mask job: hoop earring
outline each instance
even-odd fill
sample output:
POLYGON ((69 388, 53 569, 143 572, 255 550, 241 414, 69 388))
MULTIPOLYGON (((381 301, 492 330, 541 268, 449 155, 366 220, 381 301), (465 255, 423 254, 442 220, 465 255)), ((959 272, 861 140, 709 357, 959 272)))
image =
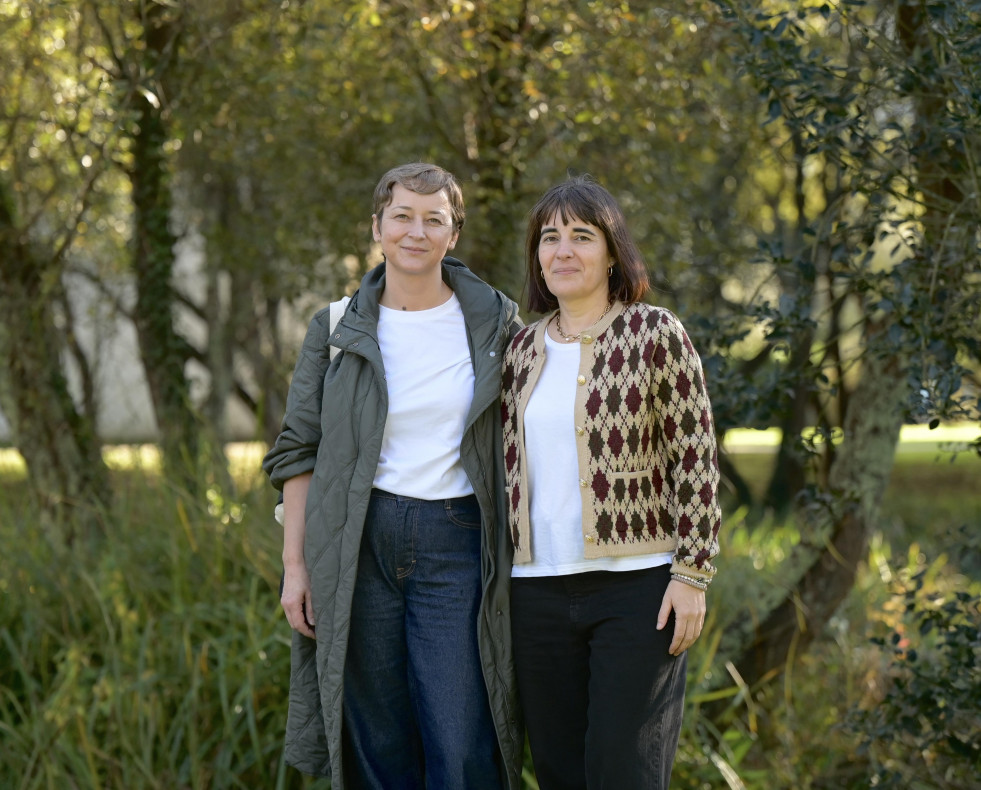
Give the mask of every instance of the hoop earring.
POLYGON ((612 264, 608 269, 608 277, 612 276, 613 268, 612 264))

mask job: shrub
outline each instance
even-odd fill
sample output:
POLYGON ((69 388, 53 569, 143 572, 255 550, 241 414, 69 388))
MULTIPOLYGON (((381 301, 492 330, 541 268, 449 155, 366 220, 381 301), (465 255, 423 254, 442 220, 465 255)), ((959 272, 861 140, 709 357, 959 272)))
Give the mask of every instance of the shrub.
POLYGON ((890 662, 885 677, 885 691, 873 705, 852 711, 844 726, 862 737, 860 751, 868 754, 871 768, 868 784, 885 788, 974 788, 981 773, 981 724, 978 705, 981 693, 981 595, 959 589, 939 596, 934 585, 928 584, 929 570, 920 570, 899 593, 904 601, 904 617, 887 638, 876 637, 873 641, 889 654, 890 662))

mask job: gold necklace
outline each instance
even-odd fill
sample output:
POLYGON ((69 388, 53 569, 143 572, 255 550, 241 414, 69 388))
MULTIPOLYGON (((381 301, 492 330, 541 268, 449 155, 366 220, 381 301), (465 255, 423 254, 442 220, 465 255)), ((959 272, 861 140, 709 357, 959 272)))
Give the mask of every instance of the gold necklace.
POLYGON ((582 333, 598 323, 607 315, 613 306, 612 300, 601 315, 590 326, 586 327, 574 335, 569 335, 564 332, 561 325, 560 316, 560 311, 556 312, 555 318, 556 328, 558 333, 565 342, 573 342, 580 341, 582 333))

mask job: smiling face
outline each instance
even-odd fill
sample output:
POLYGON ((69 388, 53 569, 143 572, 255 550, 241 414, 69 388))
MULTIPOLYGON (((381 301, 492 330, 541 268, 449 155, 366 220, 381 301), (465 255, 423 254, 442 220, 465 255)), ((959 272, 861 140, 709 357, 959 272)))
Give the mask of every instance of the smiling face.
POLYGON ((547 288, 556 298, 561 306, 574 302, 581 303, 607 303, 609 296, 609 281, 608 270, 612 263, 605 237, 601 229, 589 223, 583 222, 570 215, 565 222, 561 214, 557 212, 542 226, 538 249, 538 256, 547 288))
POLYGON ((455 246, 459 233, 453 223, 450 201, 445 189, 425 196, 397 184, 392 188, 392 199, 379 214, 372 217, 373 238, 381 244, 385 256, 388 276, 431 276, 438 271, 442 258, 455 246))

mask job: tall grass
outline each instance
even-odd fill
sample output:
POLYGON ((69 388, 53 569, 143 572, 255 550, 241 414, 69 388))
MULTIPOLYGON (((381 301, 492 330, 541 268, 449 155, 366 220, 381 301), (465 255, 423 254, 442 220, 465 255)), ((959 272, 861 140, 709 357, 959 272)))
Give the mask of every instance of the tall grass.
POLYGON ((3 487, 0 505, 0 733, 0 788, 271 788, 315 786, 281 764, 281 740, 285 722, 289 634, 277 606, 279 536, 272 521, 269 491, 256 487, 234 503, 212 488, 207 502, 189 503, 151 473, 116 473, 116 508, 102 540, 67 547, 40 531, 31 515, 17 508, 16 482, 3 487))
MULTIPOLYGON (((278 605, 281 533, 271 518, 272 493, 251 462, 238 471, 239 494, 212 488, 200 502, 189 501, 147 466, 133 470, 127 462, 113 472, 115 505, 102 539, 67 547, 41 528, 19 494, 22 478, 17 470, 0 470, 0 788, 16 790, 39 788, 195 788, 328 788, 328 781, 307 779, 281 763, 289 667, 289 631, 278 605)), ((871 757, 856 755, 863 737, 839 726, 850 711, 881 699, 889 682, 888 655, 870 638, 903 627, 902 582, 928 567, 930 592, 940 597, 958 586, 979 587, 974 571, 978 545, 957 527, 981 524, 981 495, 975 489, 977 466, 936 467, 929 458, 911 458, 897 466, 898 486, 888 494, 883 520, 853 594, 825 629, 821 639, 774 684, 763 691, 742 689, 717 658, 726 625, 749 614, 756 596, 767 586, 782 583, 779 565, 799 536, 792 523, 747 528, 739 513, 730 514, 723 535, 722 571, 709 594, 709 621, 689 657, 689 707, 672 785, 678 788, 867 787, 871 757), (698 712, 721 676, 723 692, 733 700, 732 714, 714 731, 698 712)), ((528 789, 536 787, 530 767, 524 772, 528 789)))

